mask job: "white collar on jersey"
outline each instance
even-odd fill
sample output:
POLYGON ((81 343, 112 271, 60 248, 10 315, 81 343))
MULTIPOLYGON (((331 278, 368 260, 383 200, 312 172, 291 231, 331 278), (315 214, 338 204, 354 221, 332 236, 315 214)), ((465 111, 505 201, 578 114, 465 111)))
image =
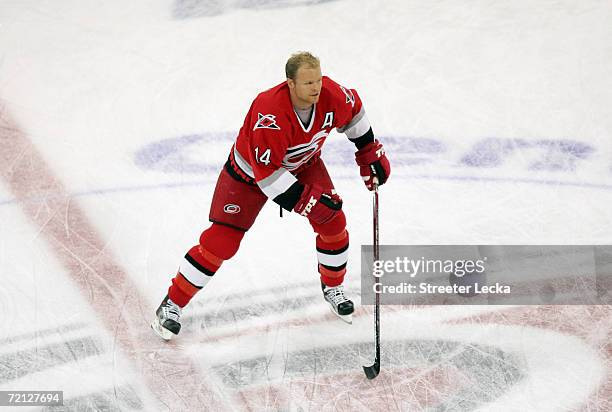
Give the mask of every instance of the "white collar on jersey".
POLYGON ((304 127, 304 125, 294 107, 293 111, 299 123, 303 130, 303 131, 307 133, 310 132, 314 123, 315 116, 316 110, 316 103, 314 103, 312 109, 311 117, 310 118, 310 122, 307 128, 304 127))

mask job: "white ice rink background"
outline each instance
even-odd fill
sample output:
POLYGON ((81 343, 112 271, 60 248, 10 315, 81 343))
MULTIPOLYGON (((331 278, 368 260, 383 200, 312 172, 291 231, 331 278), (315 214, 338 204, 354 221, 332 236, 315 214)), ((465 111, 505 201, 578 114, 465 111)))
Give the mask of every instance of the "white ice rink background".
MULTIPOLYGON (((313 234, 304 219, 294 214, 278 218, 278 207, 268 203, 233 258, 185 311, 183 332, 170 343, 161 342, 147 326, 182 257, 206 226, 213 184, 255 94, 284 80, 284 60, 295 50, 309 50, 320 57, 324 74, 359 91, 376 135, 384 142, 393 168, 390 182, 381 189, 381 243, 386 244, 612 244, 612 4, 608 1, 290 1, 254 0, 92 1, 0 0, 0 390, 64 390, 64 410, 493 411, 612 411, 612 317, 608 306, 485 307, 481 306, 382 307, 382 373, 376 380, 366 381, 361 362, 371 362, 373 347, 372 309, 358 306, 352 326, 335 320, 319 293, 313 234)), ((354 148, 344 135, 332 133, 322 154, 345 204, 352 246, 346 287, 359 304, 359 245, 371 243, 371 201, 352 159, 354 148)))

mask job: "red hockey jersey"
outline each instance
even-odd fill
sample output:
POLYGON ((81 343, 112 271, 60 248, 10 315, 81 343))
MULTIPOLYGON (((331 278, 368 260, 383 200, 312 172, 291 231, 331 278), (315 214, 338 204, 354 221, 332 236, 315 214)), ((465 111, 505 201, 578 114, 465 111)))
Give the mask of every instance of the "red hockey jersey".
POLYGON ((309 125, 305 126, 299 118, 293 107, 287 82, 282 83, 258 95, 252 104, 232 150, 232 163, 238 167, 242 173, 255 181, 266 195, 272 199, 287 190, 297 179, 292 175, 298 172, 303 165, 320 156, 322 146, 332 129, 336 128, 350 139, 356 139, 368 132, 370 125, 357 92, 353 89, 346 89, 323 75, 322 86, 318 102, 314 106, 309 125))

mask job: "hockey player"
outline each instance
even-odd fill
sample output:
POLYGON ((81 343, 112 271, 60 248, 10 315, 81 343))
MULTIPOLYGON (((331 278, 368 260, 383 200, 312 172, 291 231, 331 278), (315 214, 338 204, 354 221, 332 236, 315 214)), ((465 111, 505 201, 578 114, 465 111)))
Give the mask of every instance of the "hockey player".
POLYGON ((161 303, 151 326, 165 340, 180 332, 181 309, 211 280, 222 264, 236 253, 245 234, 251 227, 265 202, 270 199, 288 211, 293 211, 307 218, 315 233, 318 267, 324 299, 331 304, 332 311, 349 322, 354 309, 353 302, 346 297, 342 285, 345 278, 349 240, 341 198, 336 192, 320 154, 325 140, 334 128, 343 133, 354 143, 357 149, 355 159, 367 189, 373 190, 374 184, 383 185, 390 175, 390 166, 381 143, 375 139, 360 98, 355 90, 343 87, 322 74, 319 59, 306 51, 291 55, 286 64, 286 81, 258 95, 251 106, 216 184, 209 215, 211 226, 202 233, 198 244, 189 250, 182 261, 165 298, 161 303))

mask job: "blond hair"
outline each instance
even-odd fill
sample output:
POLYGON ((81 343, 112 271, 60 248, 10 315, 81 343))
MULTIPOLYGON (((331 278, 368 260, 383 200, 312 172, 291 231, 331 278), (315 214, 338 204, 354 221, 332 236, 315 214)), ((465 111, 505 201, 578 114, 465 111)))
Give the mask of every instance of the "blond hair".
POLYGON ((292 54, 290 58, 287 60, 285 68, 286 77, 290 79, 295 79, 297 72, 300 67, 305 66, 309 68, 316 68, 320 67, 320 62, 318 58, 309 52, 302 51, 297 53, 292 54))

